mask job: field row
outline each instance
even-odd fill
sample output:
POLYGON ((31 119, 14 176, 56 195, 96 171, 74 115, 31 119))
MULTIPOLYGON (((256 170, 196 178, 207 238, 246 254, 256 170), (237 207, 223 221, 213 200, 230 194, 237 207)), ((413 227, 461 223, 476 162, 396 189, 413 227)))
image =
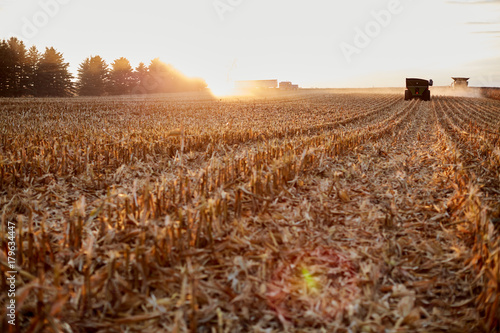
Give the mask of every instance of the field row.
MULTIPOLYGON (((135 125, 114 123, 99 111, 99 106, 91 112, 76 113, 63 107, 51 115, 43 112, 29 121, 18 114, 9 118, 10 123, 0 137, 2 146, 1 157, 2 179, 20 186, 24 184, 36 185, 40 181, 45 182, 44 176, 51 174, 59 176, 75 176, 83 174, 102 186, 103 179, 123 165, 174 157, 180 151, 186 154, 200 152, 210 156, 216 151, 245 143, 262 142, 277 139, 287 140, 295 136, 300 137, 313 135, 335 129, 336 136, 345 137, 348 133, 363 129, 368 125, 379 126, 382 118, 389 122, 405 110, 395 96, 381 98, 381 102, 373 109, 352 108, 358 111, 344 112, 336 107, 348 97, 340 96, 328 101, 335 107, 328 111, 323 108, 311 112, 309 105, 296 105, 293 113, 285 106, 274 106, 272 111, 267 107, 258 108, 258 112, 246 109, 247 105, 225 111, 207 110, 185 112, 176 105, 176 112, 170 112, 168 107, 159 108, 158 112, 151 117, 151 123, 143 120, 148 116, 142 115, 141 121, 130 119, 135 125), (211 128, 209 122, 199 116, 198 112, 202 112, 211 119, 219 118, 217 126, 211 128), (196 125, 200 120, 204 125, 193 129, 184 124, 196 125), (64 130, 51 122, 67 125, 64 130), (70 120, 66 113, 72 113, 74 119, 70 120), (237 118, 238 125, 234 124, 233 118, 237 118), (302 119, 308 119, 302 123, 298 122, 302 119), (243 114, 250 118, 237 116, 243 114), (105 130, 106 126, 114 130, 105 130), (176 117, 182 120, 173 121, 176 117), (105 117, 102 121, 98 117, 105 117)), ((324 98, 316 98, 319 103, 325 103, 324 98)), ((56 106, 50 105, 42 105, 50 110, 56 106)), ((11 113, 6 111, 5 117, 11 113)))
MULTIPOLYGON (((3 101, 0 118, 9 124, 0 130, 2 228, 7 221, 17 221, 19 311, 20 326, 33 332, 64 332, 140 330, 144 332, 173 331, 317 331, 380 330, 389 329, 480 331, 498 327, 498 236, 492 225, 498 209, 500 162, 497 124, 500 117, 500 102, 478 99, 437 97, 430 103, 419 101, 406 102, 396 95, 340 94, 314 94, 271 100, 149 100, 141 101, 91 100, 31 102, 3 101)), ((6 249, 5 228, 0 239, 2 249, 6 249)), ((4 271, 6 258, 3 250, 0 259, 4 271)))

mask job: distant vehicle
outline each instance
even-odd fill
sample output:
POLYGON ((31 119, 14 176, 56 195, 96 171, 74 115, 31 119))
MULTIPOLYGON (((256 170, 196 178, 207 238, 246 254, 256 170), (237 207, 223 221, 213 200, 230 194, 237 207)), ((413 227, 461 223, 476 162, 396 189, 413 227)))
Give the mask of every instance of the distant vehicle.
POLYGON ((406 86, 407 90, 405 92, 405 100, 410 100, 414 98, 419 98, 425 101, 430 101, 431 97, 429 86, 433 86, 433 79, 429 80, 414 78, 406 78, 406 86))
POLYGON ((455 81, 450 86, 454 89, 467 89, 468 87, 468 80, 471 78, 457 77, 453 77, 451 78, 455 81))

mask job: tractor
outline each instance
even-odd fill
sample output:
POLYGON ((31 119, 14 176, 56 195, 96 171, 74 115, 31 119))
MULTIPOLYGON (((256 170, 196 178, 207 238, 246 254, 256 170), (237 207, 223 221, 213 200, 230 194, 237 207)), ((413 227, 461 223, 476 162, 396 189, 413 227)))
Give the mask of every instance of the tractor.
POLYGON ((419 98, 425 101, 430 101, 431 97, 429 86, 433 86, 433 79, 429 80, 413 78, 406 78, 406 86, 407 90, 405 92, 405 100, 410 100, 414 98, 419 98))

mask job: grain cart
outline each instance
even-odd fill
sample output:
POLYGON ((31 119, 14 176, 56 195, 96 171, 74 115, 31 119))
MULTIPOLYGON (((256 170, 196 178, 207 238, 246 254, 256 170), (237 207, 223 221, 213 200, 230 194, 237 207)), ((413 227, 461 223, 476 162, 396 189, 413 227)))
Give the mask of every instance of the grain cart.
POLYGON ((433 85, 432 79, 430 80, 421 79, 413 78, 406 78, 406 86, 407 90, 405 92, 405 100, 410 100, 414 98, 419 98, 426 101, 430 101, 430 93, 429 86, 433 85))

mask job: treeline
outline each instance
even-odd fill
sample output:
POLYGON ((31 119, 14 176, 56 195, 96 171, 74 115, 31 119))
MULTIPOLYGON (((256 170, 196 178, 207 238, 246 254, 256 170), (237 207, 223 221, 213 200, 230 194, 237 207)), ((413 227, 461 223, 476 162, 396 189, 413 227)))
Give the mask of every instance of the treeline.
POLYGON ((90 56, 79 65, 76 81, 74 76, 68 70, 69 64, 64 61, 63 54, 57 51, 52 47, 48 47, 42 54, 34 45, 28 49, 19 39, 13 37, 8 40, 0 40, 0 97, 17 97, 24 96, 47 97, 51 96, 60 97, 77 95, 86 96, 141 94, 194 91, 206 89, 207 85, 204 80, 196 78, 188 78, 170 65, 163 63, 157 58, 152 60, 148 66, 141 62, 134 70, 127 58, 122 57, 114 61, 110 66, 99 56, 90 56))
POLYGON ((64 62, 63 54, 58 52, 53 48, 46 48, 43 54, 39 52, 34 45, 27 50, 23 42, 15 38, 0 41, 0 96, 7 97, 32 96, 69 96, 74 94, 74 84, 72 81, 73 77, 68 70, 69 64, 64 62))

